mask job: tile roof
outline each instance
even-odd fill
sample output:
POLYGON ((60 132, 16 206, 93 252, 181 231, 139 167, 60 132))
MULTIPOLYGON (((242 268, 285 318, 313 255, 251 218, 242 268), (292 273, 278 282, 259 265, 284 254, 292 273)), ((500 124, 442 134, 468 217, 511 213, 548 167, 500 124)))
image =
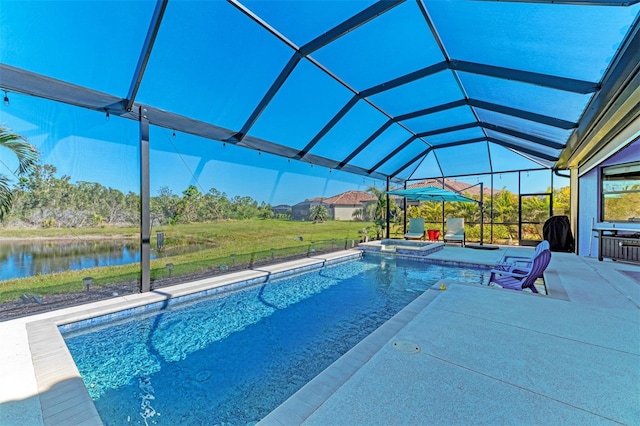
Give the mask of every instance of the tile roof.
POLYGON ((347 192, 330 197, 323 200, 324 203, 330 205, 357 205, 367 201, 372 201, 377 199, 373 194, 367 192, 361 191, 357 191, 353 190, 347 192))

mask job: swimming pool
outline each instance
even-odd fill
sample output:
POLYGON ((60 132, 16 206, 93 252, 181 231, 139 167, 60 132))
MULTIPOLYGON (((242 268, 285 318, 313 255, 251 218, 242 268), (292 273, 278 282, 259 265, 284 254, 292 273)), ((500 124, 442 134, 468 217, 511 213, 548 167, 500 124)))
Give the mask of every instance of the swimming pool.
POLYGON ((333 362, 436 282, 444 278, 481 283, 487 279, 486 271, 436 265, 399 258, 370 256, 361 260, 323 268, 313 272, 169 306, 156 312, 148 311, 87 327, 72 325, 61 328, 67 344, 99 413, 105 424, 212 424, 245 425, 260 420, 333 362))

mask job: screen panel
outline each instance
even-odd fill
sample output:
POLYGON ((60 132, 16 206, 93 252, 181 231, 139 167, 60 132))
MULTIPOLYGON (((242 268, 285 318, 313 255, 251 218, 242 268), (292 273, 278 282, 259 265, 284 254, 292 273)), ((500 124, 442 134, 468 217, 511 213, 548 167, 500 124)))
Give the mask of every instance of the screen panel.
POLYGON ((312 54, 315 59, 335 72, 348 84, 360 91, 399 77, 427 66, 442 61, 442 55, 432 35, 415 2, 405 2, 361 26, 312 54))

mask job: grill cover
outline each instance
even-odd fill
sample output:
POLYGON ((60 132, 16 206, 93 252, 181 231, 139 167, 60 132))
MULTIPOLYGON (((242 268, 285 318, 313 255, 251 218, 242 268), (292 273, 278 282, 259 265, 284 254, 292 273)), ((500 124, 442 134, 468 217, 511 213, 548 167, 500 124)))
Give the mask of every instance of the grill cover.
POLYGON ((543 238, 549 242, 551 251, 560 252, 574 252, 574 238, 571 232, 569 218, 563 215, 561 216, 553 216, 547 220, 543 226, 543 238))

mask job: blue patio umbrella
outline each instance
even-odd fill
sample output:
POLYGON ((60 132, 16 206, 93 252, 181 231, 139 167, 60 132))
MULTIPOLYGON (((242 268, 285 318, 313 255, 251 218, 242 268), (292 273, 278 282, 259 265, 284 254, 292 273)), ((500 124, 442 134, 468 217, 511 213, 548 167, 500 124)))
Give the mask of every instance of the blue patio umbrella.
POLYGON ((478 203, 480 207, 481 218, 480 223, 480 248, 490 248, 490 246, 484 246, 483 241, 483 228, 484 216, 482 196, 482 184, 480 191, 481 197, 480 201, 463 196, 458 193, 435 187, 425 187, 406 189, 388 191, 387 194, 391 195, 402 196, 408 199, 423 201, 431 201, 442 202, 447 201, 470 202, 478 203))
POLYGON ((461 195, 458 193, 435 187, 422 187, 416 188, 388 191, 389 196, 390 195, 402 196, 408 199, 423 201, 435 201, 439 202, 448 201, 471 202, 479 203, 478 201, 461 195))

